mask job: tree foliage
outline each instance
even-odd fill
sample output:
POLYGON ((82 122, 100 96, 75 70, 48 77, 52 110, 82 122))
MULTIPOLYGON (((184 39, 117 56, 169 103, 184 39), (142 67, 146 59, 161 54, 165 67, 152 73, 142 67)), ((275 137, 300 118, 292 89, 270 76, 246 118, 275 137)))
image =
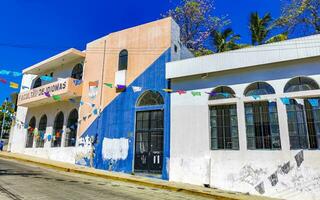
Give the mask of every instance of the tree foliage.
POLYGON ((287 32, 282 33, 277 35, 271 36, 272 32, 275 27, 273 24, 273 20, 270 13, 267 13, 262 17, 259 16, 258 12, 252 12, 250 16, 249 27, 251 34, 251 41, 252 45, 259 45, 267 43, 277 42, 285 40, 289 37, 288 36, 287 32), (272 36, 271 37, 271 38, 268 37, 272 36))
POLYGON ((281 27, 290 34, 293 34, 297 36, 302 36, 312 34, 320 33, 320 0, 282 0, 282 13, 278 20, 276 20, 275 25, 281 27))
POLYGON ((224 26, 230 22, 223 17, 212 16, 214 8, 214 4, 212 0, 181 0, 175 9, 169 10, 166 16, 170 16, 177 22, 180 27, 181 31, 181 42, 192 52, 196 55, 202 55, 207 54, 212 52, 206 48, 205 44, 212 31, 220 28, 224 26))
POLYGON ((214 51, 217 53, 223 52, 240 48, 240 44, 239 46, 236 42, 240 39, 240 35, 234 33, 232 29, 233 28, 227 28, 222 31, 214 30, 211 33, 211 35, 213 43, 214 51))
POLYGON ((9 101, 7 102, 4 101, 0 107, 0 127, 2 126, 2 122, 5 115, 5 123, 4 128, 5 130, 9 130, 11 126, 12 120, 10 116, 9 117, 9 113, 12 114, 15 112, 14 105, 13 103, 9 101))

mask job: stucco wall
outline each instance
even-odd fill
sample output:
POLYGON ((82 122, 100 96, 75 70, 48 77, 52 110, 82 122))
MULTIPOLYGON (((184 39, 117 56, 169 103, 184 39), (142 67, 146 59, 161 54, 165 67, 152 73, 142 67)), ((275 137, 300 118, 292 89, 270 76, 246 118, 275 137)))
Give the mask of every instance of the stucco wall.
MULTIPOLYGON (((290 150, 286 110, 285 106, 279 98, 288 96, 283 93, 283 89, 288 80, 297 76, 307 76, 312 78, 320 84, 320 58, 313 58, 292 62, 281 63, 270 65, 258 66, 240 70, 235 70, 210 74, 206 77, 194 76, 172 80, 172 89, 177 90, 191 90, 209 92, 217 86, 225 85, 231 87, 239 98, 224 100, 207 101, 209 94, 195 97, 188 93, 182 96, 174 92, 171 96, 171 149, 170 172, 170 180, 175 181, 201 185, 208 184, 213 187, 229 190, 258 194, 254 187, 262 181, 265 183, 265 195, 288 199, 316 199, 320 194, 318 189, 320 185, 320 150, 304 150, 305 160, 299 169, 296 164, 294 157, 299 151, 290 150), (282 150, 247 150, 244 103, 254 101, 252 97, 243 97, 244 90, 251 82, 266 81, 275 89, 277 95, 267 95, 261 99, 272 100, 277 99, 278 115, 282 150), (232 103, 237 104, 239 142, 240 150, 210 150, 209 105, 221 104, 232 103), (271 186, 268 177, 288 161, 292 164, 289 174, 278 174, 279 182, 276 186, 271 186)), ((320 97, 320 89, 314 91, 296 92, 289 94, 296 97, 320 97)))

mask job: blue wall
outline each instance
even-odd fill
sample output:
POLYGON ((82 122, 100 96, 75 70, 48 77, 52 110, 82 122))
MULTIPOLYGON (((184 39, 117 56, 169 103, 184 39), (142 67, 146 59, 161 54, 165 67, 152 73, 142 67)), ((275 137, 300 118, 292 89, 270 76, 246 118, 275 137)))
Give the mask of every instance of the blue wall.
MULTIPOLYGON (((103 110, 99 118, 96 119, 82 136, 83 137, 97 135, 98 140, 95 148, 94 167, 99 169, 108 170, 119 172, 130 173, 134 172, 133 165, 134 160, 135 130, 135 116, 136 111, 141 110, 164 109, 164 138, 163 167, 162 178, 168 180, 168 172, 167 163, 170 157, 170 94, 163 92, 163 88, 168 88, 168 82, 165 78, 165 63, 170 61, 171 58, 170 53, 170 49, 168 49, 134 81, 129 85, 125 91, 120 94, 108 105, 103 110), (102 155, 102 143, 104 138, 116 139, 123 138, 129 139, 129 150, 127 158, 123 160, 114 161, 110 160, 103 160, 102 155), (134 107, 138 98, 145 90, 154 90, 160 92, 166 103, 162 106, 139 108, 134 107), (134 93, 131 86, 137 86, 143 88, 141 92, 134 93)), ((89 165, 89 161, 87 159, 87 165, 89 165)))

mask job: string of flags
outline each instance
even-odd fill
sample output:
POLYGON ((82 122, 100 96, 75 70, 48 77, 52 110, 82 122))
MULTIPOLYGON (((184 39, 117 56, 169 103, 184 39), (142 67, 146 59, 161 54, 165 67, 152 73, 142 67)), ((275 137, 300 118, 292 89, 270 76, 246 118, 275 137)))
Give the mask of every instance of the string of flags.
POLYGON ((22 73, 14 71, 4 70, 0 70, 0 75, 10 75, 16 77, 22 76, 22 73))

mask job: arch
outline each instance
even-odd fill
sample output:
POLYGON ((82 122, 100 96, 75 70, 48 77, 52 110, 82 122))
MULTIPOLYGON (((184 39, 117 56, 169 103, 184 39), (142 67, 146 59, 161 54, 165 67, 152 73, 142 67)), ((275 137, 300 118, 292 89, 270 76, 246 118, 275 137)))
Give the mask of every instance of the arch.
POLYGON ((26 148, 32 148, 33 146, 34 135, 34 131, 36 126, 36 118, 33 116, 30 120, 28 125, 27 136, 26 144, 26 148))
POLYGON ((317 82, 311 78, 307 77, 297 77, 293 78, 287 82, 284 88, 284 93, 292 92, 305 91, 310 90, 314 90, 319 89, 319 86, 317 82))
POLYGON ((59 112, 56 116, 55 118, 53 132, 52 143, 52 147, 60 147, 61 145, 61 140, 63 128, 64 122, 64 116, 63 112, 59 112))
POLYGON ((119 71, 123 70, 127 70, 128 60, 128 52, 125 48, 123 51, 122 49, 120 53, 119 54, 119 58, 118 69, 119 71))
POLYGON ((146 91, 145 91, 139 98, 136 104, 137 107, 148 106, 162 105, 164 104, 164 100, 162 96, 159 92, 150 90, 146 91))
POLYGON ((83 74, 83 65, 80 63, 79 63, 75 65, 72 71, 71 78, 78 79, 78 80, 82 80, 83 74))
POLYGON ((38 77, 35 81, 33 85, 32 89, 37 88, 42 86, 42 82, 40 77, 38 77))
POLYGON ((222 99, 231 98, 235 97, 235 93, 233 89, 227 86, 219 86, 212 90, 213 93, 216 93, 216 95, 211 95, 209 96, 209 100, 213 100, 222 99))
POLYGON ((43 147, 44 145, 44 135, 46 130, 47 124, 47 117, 44 113, 44 115, 42 115, 39 122, 38 129, 39 134, 36 141, 36 147, 43 147))
POLYGON ((265 82, 257 82, 250 84, 245 90, 244 95, 247 96, 258 95, 262 95, 275 94, 275 91, 273 87, 269 84, 265 82))
POLYGON ((67 128, 65 140, 65 146, 68 147, 75 146, 76 142, 77 130, 78 112, 77 109, 74 109, 70 112, 67 123, 67 128))

